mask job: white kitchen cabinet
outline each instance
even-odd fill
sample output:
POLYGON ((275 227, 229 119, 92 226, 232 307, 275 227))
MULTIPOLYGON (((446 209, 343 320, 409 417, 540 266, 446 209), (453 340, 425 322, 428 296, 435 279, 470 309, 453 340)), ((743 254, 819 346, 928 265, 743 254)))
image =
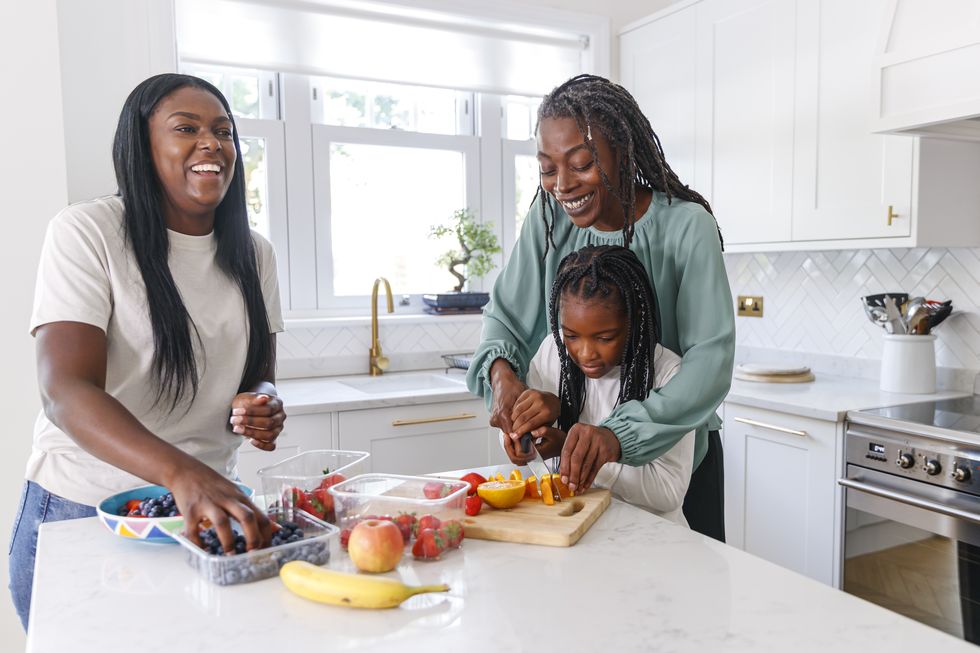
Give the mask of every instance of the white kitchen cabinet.
POLYGON ((792 242, 806 242, 848 239, 876 239, 852 243, 856 246, 961 246, 980 242, 975 211, 980 198, 972 181, 980 171, 980 144, 872 134, 876 88, 874 63, 878 44, 875 37, 888 1, 874 0, 858 3, 845 0, 811 0, 797 3, 796 108, 793 179, 792 242))
POLYGON ((726 402, 724 410, 726 536, 728 543, 760 557, 829 585, 837 584, 836 566, 839 556, 840 493, 837 483, 839 471, 837 446, 842 440, 842 424, 726 402))
POLYGON ((295 415, 288 415, 287 409, 287 417, 283 430, 277 440, 276 451, 268 452, 256 448, 246 440, 239 449, 238 467, 239 477, 243 483, 256 489, 260 489, 257 470, 277 463, 284 459, 309 450, 338 448, 333 436, 336 413, 319 413, 295 415))
POLYGON ((887 0, 853 3, 846 0, 688 0, 627 27, 621 35, 621 76, 663 140, 668 161, 686 170, 693 164, 693 179, 680 177, 710 201, 730 252, 889 247, 980 246, 980 221, 975 218, 980 201, 980 143, 873 134, 876 99, 876 39, 887 0), (654 52, 663 64, 652 63, 654 52))
POLYGON ((405 474, 424 474, 439 470, 487 466, 491 459, 490 446, 496 447, 496 429, 488 429, 489 415, 481 398, 427 404, 345 411, 339 413, 338 446, 343 449, 368 451, 372 456, 368 459, 370 471, 405 474))
POLYGON ((657 134, 673 170, 684 183, 694 184, 695 115, 695 8, 686 10, 676 12, 648 25, 644 28, 625 33, 620 37, 620 81, 632 93, 657 134))
MULTIPOLYGON (((710 202, 727 244, 789 241, 792 185, 794 4, 785 0, 706 0, 696 5, 696 127, 695 174, 693 186, 710 202)), ((647 83, 660 84, 655 73, 647 83)))

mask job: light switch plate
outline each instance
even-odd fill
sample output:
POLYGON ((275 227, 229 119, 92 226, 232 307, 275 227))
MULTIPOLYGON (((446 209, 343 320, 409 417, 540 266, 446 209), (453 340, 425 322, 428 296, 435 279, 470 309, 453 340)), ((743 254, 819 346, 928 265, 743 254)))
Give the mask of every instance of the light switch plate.
POLYGON ((762 296, 751 296, 739 295, 737 299, 737 315, 744 317, 763 317, 764 300, 762 296))

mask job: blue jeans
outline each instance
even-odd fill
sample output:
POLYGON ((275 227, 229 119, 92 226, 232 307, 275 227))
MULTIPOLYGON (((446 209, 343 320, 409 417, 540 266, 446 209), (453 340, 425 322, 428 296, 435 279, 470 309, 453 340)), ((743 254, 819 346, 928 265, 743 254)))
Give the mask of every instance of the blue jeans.
POLYGON ((42 523, 96 516, 96 511, 94 507, 76 503, 49 492, 33 482, 26 480, 23 488, 18 511, 14 521, 9 552, 9 570, 10 582, 9 587, 14 605, 25 631, 28 625, 39 527, 42 523))

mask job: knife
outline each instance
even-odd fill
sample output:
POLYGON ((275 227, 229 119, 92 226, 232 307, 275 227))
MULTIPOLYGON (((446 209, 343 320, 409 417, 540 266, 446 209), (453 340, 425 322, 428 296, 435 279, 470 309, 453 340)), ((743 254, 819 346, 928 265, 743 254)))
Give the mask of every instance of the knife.
POLYGON ((532 434, 529 432, 522 435, 519 441, 522 452, 526 454, 533 450, 535 458, 527 462, 527 466, 535 476, 539 495, 540 497, 541 484, 541 480, 550 473, 546 464, 532 441, 532 434))

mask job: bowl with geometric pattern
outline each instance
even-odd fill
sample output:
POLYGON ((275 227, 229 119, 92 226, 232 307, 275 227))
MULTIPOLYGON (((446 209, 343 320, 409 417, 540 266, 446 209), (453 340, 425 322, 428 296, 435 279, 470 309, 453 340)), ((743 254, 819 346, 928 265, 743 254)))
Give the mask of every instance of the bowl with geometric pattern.
MULTIPOLYGON (((103 525, 115 534, 124 538, 143 542, 176 544, 170 533, 183 530, 184 520, 182 515, 154 517, 132 516, 124 514, 126 505, 131 501, 142 501, 146 499, 157 499, 169 493, 167 488, 157 485, 145 485, 111 495, 100 501, 96 508, 98 516, 103 525)), ((249 499, 254 495, 254 490, 241 483, 235 483, 249 499)))

